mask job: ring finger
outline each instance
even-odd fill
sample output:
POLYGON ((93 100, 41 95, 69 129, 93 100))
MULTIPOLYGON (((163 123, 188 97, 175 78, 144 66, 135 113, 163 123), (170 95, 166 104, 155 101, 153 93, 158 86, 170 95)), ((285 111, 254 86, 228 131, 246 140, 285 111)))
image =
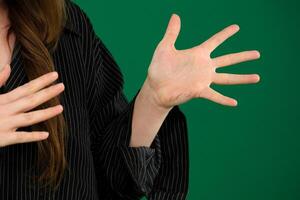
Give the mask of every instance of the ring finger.
POLYGON ((30 110, 51 99, 59 94, 64 90, 64 86, 63 83, 59 83, 59 84, 54 85, 44 89, 34 94, 29 95, 23 98, 13 102, 9 104, 8 108, 9 112, 14 114, 17 113, 22 113, 30 110))
POLYGON ((13 117, 14 118, 11 122, 9 129, 14 129, 14 132, 17 128, 21 127, 24 127, 32 125, 37 123, 42 122, 51 118, 54 117, 59 114, 63 111, 63 107, 61 105, 57 105, 46 109, 39 110, 26 113, 19 114, 13 117))
POLYGON ((255 74, 236 74, 220 73, 216 73, 214 77, 213 83, 216 84, 226 85, 241 84, 245 84, 256 83, 258 82, 260 78, 259 75, 255 74))

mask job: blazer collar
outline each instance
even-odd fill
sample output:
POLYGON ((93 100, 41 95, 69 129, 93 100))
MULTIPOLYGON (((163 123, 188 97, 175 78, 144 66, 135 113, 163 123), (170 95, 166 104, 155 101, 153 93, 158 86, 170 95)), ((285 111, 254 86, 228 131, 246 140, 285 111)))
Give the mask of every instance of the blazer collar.
POLYGON ((77 29, 79 28, 75 26, 73 21, 71 20, 70 16, 67 16, 67 19, 65 24, 64 29, 72 33, 73 34, 78 35, 76 36, 81 36, 81 33, 79 29, 77 29))

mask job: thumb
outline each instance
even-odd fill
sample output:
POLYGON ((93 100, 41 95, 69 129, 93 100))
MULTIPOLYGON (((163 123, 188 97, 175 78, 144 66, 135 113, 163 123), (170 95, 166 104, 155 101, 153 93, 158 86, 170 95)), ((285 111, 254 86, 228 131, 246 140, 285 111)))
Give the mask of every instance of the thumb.
POLYGON ((172 45, 174 45, 176 41, 180 31, 181 26, 181 22, 180 17, 176 14, 172 14, 172 15, 168 24, 168 25, 167 29, 163 38, 163 40, 172 45))
POLYGON ((0 87, 2 87, 6 82, 9 77, 11 70, 9 65, 8 64, 1 68, 0 70, 0 87))

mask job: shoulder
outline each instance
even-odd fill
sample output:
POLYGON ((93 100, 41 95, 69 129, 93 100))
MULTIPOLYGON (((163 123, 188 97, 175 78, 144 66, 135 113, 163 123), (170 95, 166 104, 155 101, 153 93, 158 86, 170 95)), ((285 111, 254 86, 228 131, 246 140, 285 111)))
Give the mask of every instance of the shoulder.
POLYGON ((79 5, 75 3, 70 0, 66 0, 66 21, 64 29, 63 37, 68 39, 62 40, 62 46, 66 46, 65 43, 70 42, 75 45, 74 49, 81 53, 80 57, 84 62, 84 64, 88 67, 93 64, 94 60, 93 55, 95 50, 100 49, 94 43, 101 40, 94 30, 93 26, 90 19, 87 14, 79 5))
POLYGON ((90 19, 84 10, 77 4, 68 0, 66 2, 66 13, 67 17, 66 21, 65 28, 66 29, 71 32, 80 36, 85 36, 86 38, 87 34, 88 34, 94 31, 93 28, 92 24, 90 19))

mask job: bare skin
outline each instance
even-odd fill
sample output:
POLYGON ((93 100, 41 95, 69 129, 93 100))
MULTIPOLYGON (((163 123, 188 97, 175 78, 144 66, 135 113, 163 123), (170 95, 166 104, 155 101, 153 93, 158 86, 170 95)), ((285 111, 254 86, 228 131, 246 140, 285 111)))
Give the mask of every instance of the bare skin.
MULTIPOLYGON (((0 95, 0 147, 21 143, 34 142, 48 139, 49 133, 43 131, 29 132, 16 131, 18 128, 32 125, 49 119, 59 114, 63 111, 62 105, 53 106, 46 109, 33 111, 30 112, 30 110, 58 95, 64 90, 64 85, 61 83, 55 84, 54 86, 46 87, 55 81, 58 77, 58 72, 51 72, 35 79, 7 93, 0 95)), ((9 41, 7 41, 7 31, 9 27, 9 21, 7 15, 7 10, 4 4, 0 0, 0 71, 0 87, 2 87, 10 76, 11 70, 10 66, 7 64, 11 62, 12 51, 15 40, 14 35, 10 36, 9 41)))
MULTIPOLYGON (((214 72, 218 67, 222 67, 259 58, 259 51, 250 51, 233 54, 215 58, 210 58, 210 53, 219 45, 229 37, 238 31, 239 27, 235 25, 228 27, 205 42, 200 45, 190 49, 184 50, 179 50, 175 49, 174 45, 180 30, 180 17, 173 14, 164 37, 158 45, 156 49, 151 63, 149 67, 147 77, 135 101, 132 123, 132 133, 130 143, 130 147, 150 146, 163 122, 171 109, 176 105, 182 104, 194 98, 205 98, 224 105, 233 106, 237 106, 237 100, 224 96, 210 88, 210 84, 245 84, 256 83, 260 80, 258 74, 238 75, 214 72)), ((7 146, 13 144, 38 141, 47 139, 49 133, 41 132, 32 132, 28 133, 15 131, 17 128, 31 125, 51 118, 61 113, 64 109, 59 105, 42 110, 30 112, 30 110, 58 95, 65 89, 62 83, 50 87, 46 87, 57 79, 57 72, 52 72, 44 75, 23 85, 8 93, 0 95, 0 147, 7 146)), ((13 34, 8 42, 5 36, 7 28, 8 20, 5 7, 2 0, 0 0, 0 25, 1 29, 0 46, 0 71, 0 88, 4 85, 10 74, 11 70, 9 64, 11 59, 11 55, 15 40, 13 34)))
MULTIPOLYGON (((17 128, 29 126, 49 119, 59 114, 63 111, 62 105, 53 106, 46 109, 39 110, 28 112, 39 105, 47 101, 61 93, 64 89, 62 82, 46 88, 44 88, 53 82, 58 78, 57 72, 52 72, 46 74, 23 85, 7 93, 0 95, 0 139, 0 147, 8 146, 13 144, 31 142, 43 140, 48 137, 49 133, 43 131, 31 132, 16 131, 17 128)), ((10 69, 9 65, 6 65, 0 75, 0 87, 6 81, 10 73, 10 69)))
POLYGON ((9 26, 9 20, 7 16, 7 9, 4 4, 0 1, 0 48, 0 56, 1 54, 0 63, 0 71, 4 66, 5 64, 10 63, 11 51, 12 47, 14 43, 14 35, 11 35, 9 39, 9 41, 7 41, 7 33, 9 26))
POLYGON ((248 51, 226 55, 215 58, 210 57, 211 52, 227 39, 239 31, 239 25, 232 25, 227 27, 203 43, 190 49, 180 50, 175 49, 175 43, 180 31, 180 19, 178 15, 174 14, 170 20, 165 35, 158 45, 154 53, 151 64, 148 69, 147 77, 136 99, 133 116, 132 135, 130 145, 134 147, 143 146, 150 146, 169 111, 176 105, 182 104, 192 99, 204 98, 217 103, 228 106, 237 106, 237 100, 230 97, 225 96, 214 90, 209 86, 212 84, 233 85, 231 84, 250 84, 259 82, 260 78, 258 74, 238 74, 216 73, 217 68, 223 67, 243 62, 257 59, 261 56, 257 50, 248 51))

